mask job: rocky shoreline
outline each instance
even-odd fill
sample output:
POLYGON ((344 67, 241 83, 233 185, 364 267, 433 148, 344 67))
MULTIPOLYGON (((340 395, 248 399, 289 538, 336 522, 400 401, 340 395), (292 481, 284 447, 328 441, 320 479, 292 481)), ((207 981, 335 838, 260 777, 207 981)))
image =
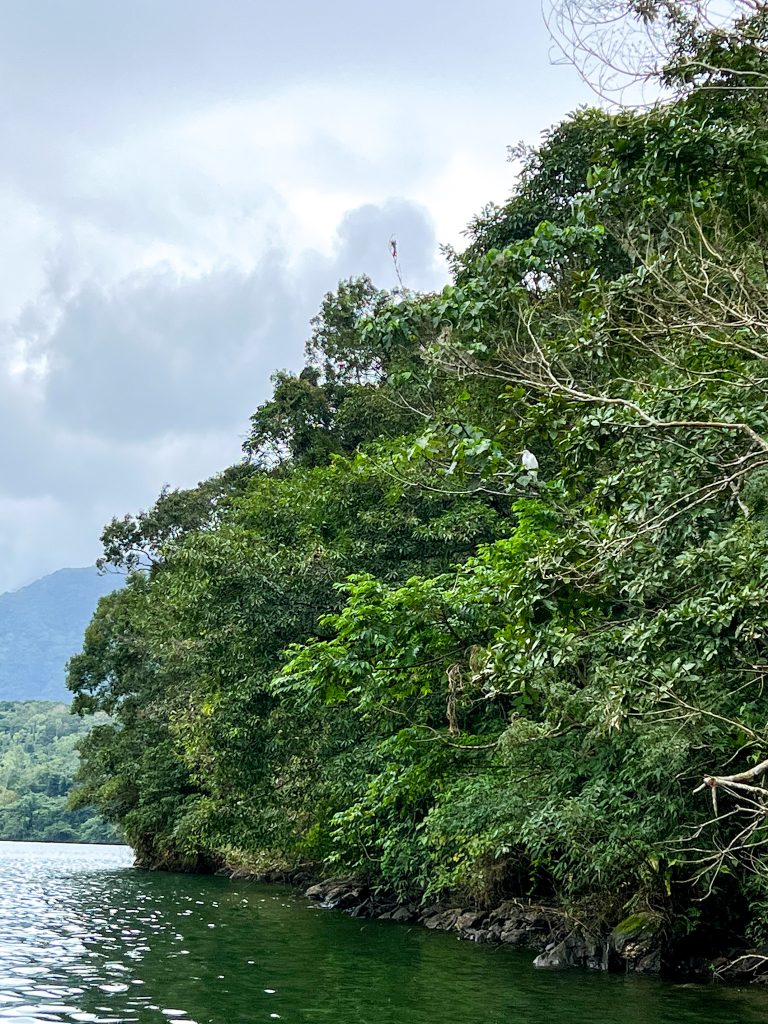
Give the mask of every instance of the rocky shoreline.
POLYGON ((695 979, 699 981, 768 982, 768 959, 755 951, 735 951, 717 959, 679 954, 668 944, 664 920, 659 916, 647 911, 631 915, 611 929, 597 930, 589 928, 558 907, 524 899, 508 899, 489 909, 480 909, 443 903, 428 905, 401 902, 373 893, 365 883, 355 878, 330 878, 320 880, 305 870, 253 872, 235 870, 229 873, 231 877, 291 885, 301 890, 306 897, 326 908, 342 910, 354 917, 387 920, 455 933, 460 939, 530 949, 535 955, 533 962, 536 967, 553 969, 576 967, 618 973, 695 979))
POLYGON ((491 909, 481 910, 443 904, 424 906, 383 902, 376 899, 366 887, 353 879, 328 879, 311 885, 303 895, 327 907, 344 910, 354 916, 422 925, 428 929, 455 932, 459 938, 475 942, 503 944, 535 951, 534 965, 543 968, 579 967, 639 974, 659 974, 661 969, 662 949, 659 921, 651 914, 636 914, 605 936, 591 931, 556 907, 519 899, 506 900, 491 909))
POLYGON ((231 877, 292 886, 325 908, 342 910, 354 917, 384 920, 422 926, 427 929, 454 932, 459 939, 530 949, 535 955, 533 965, 539 968, 559 969, 573 967, 617 973, 735 984, 768 984, 768 953, 752 949, 730 949, 717 956, 703 956, 669 940, 663 917, 648 911, 632 914, 609 929, 591 929, 557 906, 526 899, 508 899, 489 909, 469 908, 448 903, 428 905, 401 902, 373 892, 363 881, 352 877, 318 878, 306 870, 256 872, 232 868, 225 872, 231 877))

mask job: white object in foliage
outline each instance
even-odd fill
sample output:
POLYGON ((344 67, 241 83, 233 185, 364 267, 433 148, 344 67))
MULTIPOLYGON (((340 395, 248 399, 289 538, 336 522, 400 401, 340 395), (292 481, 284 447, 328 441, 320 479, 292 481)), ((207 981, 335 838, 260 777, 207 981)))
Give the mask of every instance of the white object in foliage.
POLYGON ((538 472, 539 464, 537 458, 531 451, 526 448, 522 451, 521 460, 522 464, 525 469, 531 476, 536 477, 538 472))

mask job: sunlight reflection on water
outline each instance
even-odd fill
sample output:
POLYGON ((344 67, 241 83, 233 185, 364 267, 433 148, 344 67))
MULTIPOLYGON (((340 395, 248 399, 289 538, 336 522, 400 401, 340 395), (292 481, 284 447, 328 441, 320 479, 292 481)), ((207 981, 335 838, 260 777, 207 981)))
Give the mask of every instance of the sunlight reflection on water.
POLYGON ((26 1024, 49 1022, 92 1022, 96 1024, 236 1024, 275 1020, 337 1024, 536 1024, 553 1021, 575 1024, 754 1024, 768 1019, 768 1002, 763 993, 684 986, 576 972, 535 972, 526 953, 456 942, 455 937, 382 922, 369 922, 322 910, 287 890, 220 878, 148 873, 131 869, 131 852, 125 847, 0 843, 0 1023, 26 1024))

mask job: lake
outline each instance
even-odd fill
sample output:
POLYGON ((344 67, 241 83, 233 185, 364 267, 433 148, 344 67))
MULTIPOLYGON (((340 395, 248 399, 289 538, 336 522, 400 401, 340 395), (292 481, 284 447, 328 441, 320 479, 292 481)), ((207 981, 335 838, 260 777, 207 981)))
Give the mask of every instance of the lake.
POLYGON ((314 906, 289 889, 221 878, 149 873, 132 869, 128 848, 0 842, 0 1023, 69 1022, 170 1024, 248 1024, 273 1021, 342 1024, 718 1024, 763 1024, 768 1017, 768 992, 673 984, 577 971, 553 972, 534 970, 529 953, 459 941, 453 936, 388 922, 365 921, 314 906))

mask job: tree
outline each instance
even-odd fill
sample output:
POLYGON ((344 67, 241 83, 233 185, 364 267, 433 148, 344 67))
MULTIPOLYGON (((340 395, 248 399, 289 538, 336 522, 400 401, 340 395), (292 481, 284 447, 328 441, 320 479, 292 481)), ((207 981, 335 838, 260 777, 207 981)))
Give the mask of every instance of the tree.
POLYGON ((768 930, 762 855, 766 824, 765 624, 768 620, 768 412, 765 339, 768 160, 763 93, 755 85, 766 67, 763 4, 749 4, 725 26, 706 26, 697 4, 601 5, 663 32, 669 100, 648 110, 579 111, 526 156, 521 181, 510 201, 473 222, 467 252, 453 256, 454 281, 438 295, 380 294, 365 278, 346 282, 323 302, 301 375, 278 374, 273 395, 253 416, 246 465, 188 493, 162 495, 155 509, 107 535, 109 562, 138 570, 140 551, 150 552, 150 572, 133 572, 126 590, 103 601, 70 672, 79 711, 108 711, 115 723, 91 734, 84 747, 81 791, 124 829, 149 863, 200 867, 229 861, 299 863, 360 872, 372 885, 410 897, 469 896, 480 904, 514 893, 560 898, 585 920, 614 923, 635 907, 653 907, 678 935, 698 920, 701 943, 720 912, 744 935, 768 930))

